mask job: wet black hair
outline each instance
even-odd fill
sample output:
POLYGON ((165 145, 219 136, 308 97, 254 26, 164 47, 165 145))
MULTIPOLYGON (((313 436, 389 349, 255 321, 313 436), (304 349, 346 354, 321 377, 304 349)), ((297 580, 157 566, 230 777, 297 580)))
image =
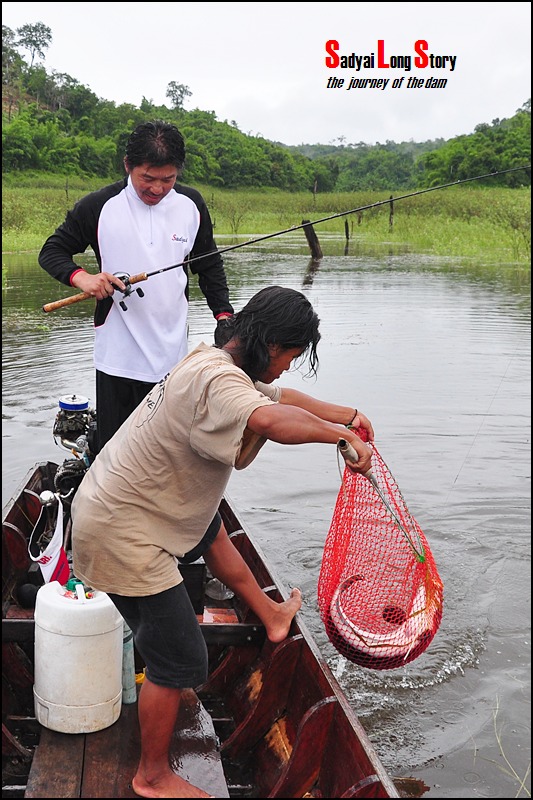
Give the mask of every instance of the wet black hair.
POLYGON ((298 348, 302 350, 302 359, 306 359, 310 365, 308 375, 316 375, 318 368, 317 346, 320 339, 319 326, 320 321, 307 298, 299 291, 279 286, 269 286, 258 291, 234 318, 232 335, 238 342, 238 351, 241 361, 241 367, 252 380, 260 380, 260 376, 268 369, 271 357, 269 346, 276 345, 285 350, 298 348))
POLYGON ((130 136, 126 144, 125 157, 128 167, 132 169, 143 164, 149 164, 155 167, 160 167, 173 164, 180 172, 185 162, 185 146, 183 137, 177 127, 171 124, 158 120, 152 122, 146 122, 137 126, 130 136))

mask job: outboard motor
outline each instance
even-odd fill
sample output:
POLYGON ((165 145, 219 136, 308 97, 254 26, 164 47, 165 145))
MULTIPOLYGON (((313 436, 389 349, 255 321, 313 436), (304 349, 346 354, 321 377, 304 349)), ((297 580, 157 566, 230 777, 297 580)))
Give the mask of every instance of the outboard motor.
POLYGON ((88 467, 94 458, 94 440, 96 433, 96 411, 89 407, 88 399, 81 395, 65 395, 59 398, 59 409, 54 423, 53 434, 57 443, 87 461, 88 467))
POLYGON ((54 481, 55 488, 64 501, 72 498, 84 475, 94 459, 96 432, 96 410, 89 407, 89 401, 85 396, 73 394, 59 397, 59 409, 57 413, 53 429, 54 438, 57 444, 70 451, 76 458, 65 460, 58 468, 54 481))

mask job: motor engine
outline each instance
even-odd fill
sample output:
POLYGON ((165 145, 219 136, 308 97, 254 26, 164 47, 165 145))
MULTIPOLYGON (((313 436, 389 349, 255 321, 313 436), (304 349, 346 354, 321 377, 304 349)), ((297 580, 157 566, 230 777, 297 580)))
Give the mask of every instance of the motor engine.
POLYGON ((75 457, 71 459, 66 459, 59 467, 55 476, 54 483, 56 491, 61 495, 63 502, 70 502, 84 475, 94 459, 95 453, 96 427, 96 410, 89 407, 89 402, 87 398, 81 395, 72 394, 59 397, 59 407, 54 424, 53 431, 54 438, 57 444, 70 451, 75 457))
POLYGON ((89 402, 87 398, 81 395, 65 395, 59 398, 59 407, 54 424, 53 433, 56 443, 72 452, 75 456, 84 460, 88 467, 94 458, 94 448, 96 432, 96 410, 89 407, 89 402))

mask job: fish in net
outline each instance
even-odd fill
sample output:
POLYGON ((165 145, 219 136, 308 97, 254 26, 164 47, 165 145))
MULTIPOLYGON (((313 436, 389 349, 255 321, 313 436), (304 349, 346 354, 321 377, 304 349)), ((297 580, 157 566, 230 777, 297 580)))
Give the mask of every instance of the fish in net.
MULTIPOLYGON (((371 669, 383 670, 401 667, 417 658, 430 644, 441 622, 443 609, 443 585, 427 541, 419 525, 408 509, 397 484, 376 447, 373 444, 372 469, 365 475, 353 472, 346 466, 325 544, 318 584, 318 605, 328 638, 337 650, 350 661, 371 669)), ((347 461, 357 461, 357 454, 346 440, 340 439, 337 448, 347 461)), ((366 440, 366 431, 358 429, 361 438, 366 440)))

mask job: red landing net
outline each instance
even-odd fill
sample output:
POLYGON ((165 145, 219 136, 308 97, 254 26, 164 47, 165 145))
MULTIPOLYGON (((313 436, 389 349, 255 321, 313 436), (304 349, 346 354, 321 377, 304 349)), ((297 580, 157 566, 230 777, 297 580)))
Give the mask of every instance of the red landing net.
POLYGON ((346 466, 325 546, 318 585, 318 604, 328 637, 336 649, 349 660, 367 668, 382 670, 400 667, 417 658, 430 644, 440 624, 443 605, 443 586, 426 539, 420 527, 408 510, 398 487, 377 449, 373 445, 372 474, 381 496, 368 478, 352 472, 346 466))

